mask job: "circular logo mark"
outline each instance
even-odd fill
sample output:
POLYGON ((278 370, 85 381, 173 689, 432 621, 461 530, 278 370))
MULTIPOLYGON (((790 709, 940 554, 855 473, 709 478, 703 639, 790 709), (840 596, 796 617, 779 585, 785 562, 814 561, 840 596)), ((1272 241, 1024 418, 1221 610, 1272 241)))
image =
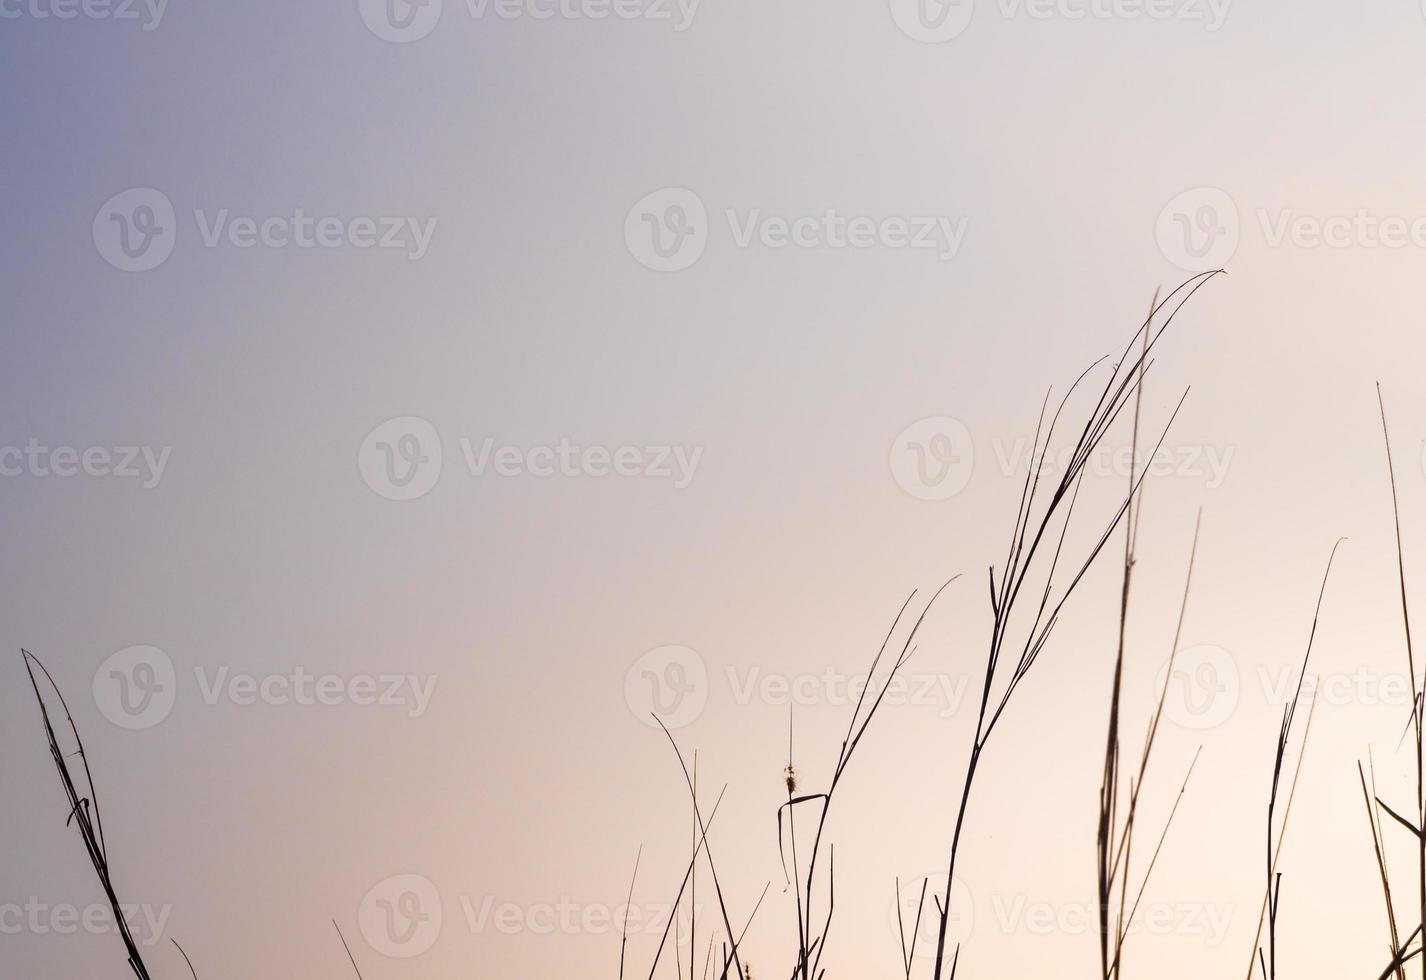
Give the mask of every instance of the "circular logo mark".
MULTIPOLYGON (((906 949, 913 959, 934 959, 938 943, 939 921, 937 903, 947 901, 946 874, 940 873, 902 883, 896 899, 889 911, 889 922, 893 935, 899 943, 904 939, 906 949), (916 928, 919 909, 920 929, 916 928)), ((949 904, 950 914, 947 929, 947 950, 953 949, 956 942, 964 942, 971 937, 974 929, 975 912, 972 891, 959 879, 955 879, 949 890, 949 904)))
POLYGON ((906 35, 916 41, 924 43, 942 43, 952 40, 961 34, 970 26, 974 9, 974 0, 890 0, 890 10, 895 23, 906 35))
POLYGON ((1156 680, 1156 694, 1162 696, 1168 685, 1164 709, 1166 717, 1184 729, 1199 731, 1215 728, 1227 722, 1233 715, 1240 699, 1241 681, 1236 661, 1229 652, 1218 646, 1205 644, 1180 650, 1175 658, 1172 677, 1168 676, 1168 665, 1161 669, 1156 680))
POLYGON ((701 198, 689 189, 670 187, 659 190, 645 196, 631 208, 626 217, 624 231, 626 246, 633 257, 647 268, 660 272, 674 272, 688 269, 701 258, 707 246, 709 227, 707 211, 701 198))
POLYGON ((443 0, 358 0, 361 16, 368 29, 381 40, 398 44, 409 43, 423 39, 435 29, 442 15, 443 0))
POLYGON ((943 415, 923 419, 909 426, 898 435, 890 448, 890 471, 901 488, 917 499, 932 501, 946 500, 962 492, 970 481, 974 466, 974 446, 969 430, 958 420, 943 415))
POLYGON ((133 188, 114 195, 98 210, 92 225, 93 240, 101 257, 112 266, 125 272, 142 272, 152 270, 167 260, 175 244, 177 223, 173 204, 166 195, 154 188, 133 188))
POLYGON ((687 726, 698 718, 706 706, 709 686, 706 665, 697 652, 685 646, 667 645, 650 650, 631 665, 624 680, 625 700, 633 714, 648 726, 657 727, 654 715, 671 730, 687 726))
POLYGON ((358 465, 363 479, 372 491, 386 499, 396 501, 414 500, 427 494, 438 482, 442 469, 442 447, 439 435, 431 422, 418 417, 408 416, 390 419, 375 428, 365 437, 358 453, 358 465))
POLYGON ((439 939, 443 922, 442 902, 436 886, 427 878, 412 873, 387 878, 373 887, 362 900, 358 912, 359 927, 364 937, 373 950, 391 959, 411 959, 427 953, 439 939))
POLYGON ((1240 220, 1236 205, 1227 193, 1218 188, 1202 187, 1181 193, 1166 204, 1158 216, 1155 232, 1160 251, 1168 260, 1181 269, 1191 272, 1201 272, 1224 267, 1236 252, 1240 239, 1240 220))
POLYGON ((128 730, 142 730, 154 727, 166 720, 175 706, 177 694, 177 679, 174 664, 165 652, 155 647, 142 645, 124 648, 107 658, 94 675, 92 688, 96 706, 111 723, 128 730))

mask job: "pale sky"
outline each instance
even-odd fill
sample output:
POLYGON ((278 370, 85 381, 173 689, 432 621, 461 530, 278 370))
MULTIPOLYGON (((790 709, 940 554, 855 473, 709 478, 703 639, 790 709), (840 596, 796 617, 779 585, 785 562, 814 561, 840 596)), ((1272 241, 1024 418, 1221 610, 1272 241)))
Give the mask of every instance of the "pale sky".
MULTIPOLYGON (((1375 381, 1383 384, 1395 448, 1409 573, 1425 566, 1426 191, 1420 172, 1426 19, 1419 5, 1210 0, 787 4, 627 1, 116 5, 1 2, 5 326, 0 393, 4 656, 1 660, 0 975, 126 977, 118 938, 64 921, 102 902, 47 752, 19 648, 39 654, 66 693, 95 770, 118 893, 160 924, 149 964, 156 978, 186 976, 175 938, 207 977, 349 977, 335 918, 368 978, 616 976, 619 907, 642 845, 630 973, 644 973, 690 846, 691 817, 676 760, 646 710, 673 712, 708 805, 727 786, 710 838, 732 915, 742 920, 772 882, 743 948, 761 977, 790 971, 794 914, 774 831, 792 706, 803 787, 824 788, 852 707, 847 694, 906 596, 962 574, 927 621, 906 689, 879 716, 844 781, 830 826, 840 882, 828 977, 899 977, 892 883, 943 873, 990 619, 984 569, 1002 558, 1041 399, 1129 341, 1155 291, 1222 264, 1161 342, 1146 389, 1144 426, 1156 433, 1191 386, 1148 489, 1126 672, 1126 741, 1136 749, 1169 647, 1196 513, 1204 520, 1179 682, 1144 801, 1157 826, 1199 744, 1204 751, 1149 891, 1125 969, 1164 980, 1246 972, 1263 884, 1265 810, 1276 731, 1332 542, 1344 535, 1313 657, 1325 679, 1282 864, 1281 970, 1309 980, 1368 974, 1385 964, 1386 924, 1355 766, 1372 750, 1381 795, 1409 807, 1412 757, 1397 745, 1410 711, 1375 381), (392 930, 414 895, 425 917, 392 930)), ((973 795, 958 886, 973 905, 960 976, 1093 975, 1094 824, 1116 617, 1115 540, 1012 705, 973 795)), ((1102 519, 1124 483, 1111 451, 1085 484, 1085 520, 1102 519)), ((1414 883, 1405 831, 1387 826, 1406 922, 1414 883)), ((701 870, 701 942, 714 908, 701 870)))

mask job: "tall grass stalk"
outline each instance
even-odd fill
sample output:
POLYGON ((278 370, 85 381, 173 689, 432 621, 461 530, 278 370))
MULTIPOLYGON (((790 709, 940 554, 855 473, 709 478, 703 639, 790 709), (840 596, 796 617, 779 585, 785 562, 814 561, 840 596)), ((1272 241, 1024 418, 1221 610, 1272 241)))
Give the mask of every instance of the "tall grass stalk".
MULTIPOLYGON (((1304 684, 1318 628, 1323 600, 1333 561, 1341 540, 1333 545, 1322 580, 1307 645, 1293 697, 1284 708, 1277 740, 1267 812, 1266 847, 1266 880, 1264 897, 1254 941, 1257 964, 1266 980, 1275 980, 1277 973, 1277 925, 1280 903, 1281 873, 1278 869, 1293 803, 1307 749, 1316 702, 1315 693, 1309 697, 1308 716, 1285 806, 1283 810, 1279 828, 1277 818, 1285 760, 1291 743, 1293 723, 1302 697, 1304 684), (1267 929, 1267 947, 1260 946, 1265 921, 1267 929)), ((1247 980, 1251 980, 1253 961, 1251 956, 1247 980)))
MULTIPOLYGON (((933 980, 942 980, 946 975, 950 915, 950 896, 972 792, 986 748, 1014 696, 1048 642, 1063 609, 1125 517, 1148 471, 1139 474, 1103 530, 1067 575, 1059 574, 1064 547, 1088 462, 1137 391, 1149 365, 1150 355, 1185 303, 1221 270, 1195 275, 1156 305, 1116 362, 1077 436, 1066 468, 1041 500, 1041 475, 1065 403, 1095 366, 1075 381, 1046 426, 1044 407, 1035 434, 1034 448, 999 581, 992 565, 988 577, 993 620, 976 725, 953 824, 944 900, 938 902, 938 928, 933 980), (1029 627, 1012 632, 1021 603, 1028 597, 1034 611, 1029 627), (1038 601, 1025 590, 1033 575, 1043 579, 1038 601), (1008 655, 1015 660, 1008 672, 1002 669, 1008 655), (1155 329, 1156 318, 1167 310, 1162 326, 1155 329)), ((1176 406, 1155 447, 1156 453, 1179 410, 1176 406)))
POLYGON ((78 831, 89 859, 104 892, 126 951, 128 964, 138 980, 150 980, 150 974, 126 920, 113 882, 98 799, 83 742, 68 706, 57 684, 42 663, 28 651, 21 650, 32 688, 38 703, 51 756, 61 781, 69 806, 66 824, 73 823, 78 831), (58 700, 75 747, 70 753, 63 750, 35 669, 58 700))
MULTIPOLYGON (((1196 754, 1135 895, 1133 905, 1125 909, 1131 892, 1130 863, 1140 793, 1146 780, 1150 758, 1164 710, 1169 684, 1173 674, 1189 597, 1201 523, 1201 510, 1196 522, 1182 599, 1165 674, 1165 680, 1141 753, 1136 777, 1132 776, 1122 828, 1117 817, 1121 793, 1121 705, 1131 587, 1145 488, 1142 484, 1135 493, 1145 362, 1141 355, 1132 428, 1128 504, 1125 513, 1125 544, 1118 630, 1096 838, 1099 931, 1102 980, 1121 977, 1125 940, 1197 760, 1196 754), (1118 898, 1117 916, 1114 909, 1116 891, 1118 898)), ((1146 354, 1150 335, 1144 331, 1143 342, 1146 354)), ((1150 312, 1159 305, 1157 291, 1150 312)))

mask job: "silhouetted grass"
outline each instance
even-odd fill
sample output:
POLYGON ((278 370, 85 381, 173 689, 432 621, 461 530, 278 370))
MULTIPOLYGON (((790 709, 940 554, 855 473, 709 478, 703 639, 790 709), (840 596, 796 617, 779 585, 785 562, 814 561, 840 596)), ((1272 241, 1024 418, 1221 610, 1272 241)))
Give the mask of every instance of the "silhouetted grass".
POLYGON ((69 804, 66 823, 75 825, 109 904, 126 951, 129 966, 138 980, 150 980, 150 974, 126 921, 112 878, 99 803, 83 742, 73 718, 58 686, 42 663, 27 651, 21 650, 25 666, 40 709, 47 742, 69 804), (65 723, 74 741, 74 748, 67 753, 62 747, 36 674, 36 667, 59 702, 65 716, 65 723))
MULTIPOLYGON (((971 803, 994 734, 1008 717, 1016 692, 1049 646, 1063 611, 1119 531, 1124 534, 1118 613, 1098 800, 1095 873, 1100 980, 1123 980, 1125 943, 1202 749, 1195 753, 1142 869, 1133 868, 1139 808, 1164 712, 1192 587, 1201 523, 1196 522, 1167 664, 1168 678, 1157 696, 1136 763, 1123 759, 1124 677, 1129 654, 1128 625, 1147 470, 1138 471, 1143 388, 1156 346, 1183 306, 1218 272, 1195 275, 1152 306, 1149 314, 1091 394, 1094 402, 1076 426, 1063 420, 1071 400, 1104 361, 1079 375, 1051 414, 1048 395, 1039 410, 1029 467, 1021 487, 1003 561, 987 570, 991 626, 973 732, 953 811, 944 815, 949 837, 945 894, 930 893, 936 944, 929 980, 955 980, 964 938, 951 935, 950 889, 967 835, 971 803), (1070 535, 1091 458, 1126 412, 1132 416, 1130 473, 1108 519, 1095 526, 1077 552, 1070 535), (1047 454, 1062 427, 1074 438, 1066 467, 1057 477, 1046 477, 1047 454)), ((830 969, 822 964, 834 922, 837 890, 835 848, 826 837, 830 815, 849 768, 894 682, 915 654, 926 616, 957 575, 919 604, 915 592, 901 605, 874 656, 825 787, 810 791, 800 785, 794 725, 789 718, 785 797, 776 814, 779 854, 797 917, 784 976, 791 980, 824 980, 830 969)), ((1416 754, 1416 799, 1405 816, 1377 796, 1374 766, 1357 765, 1386 912, 1389 956, 1380 980, 1406 980, 1406 964, 1421 956, 1426 920, 1426 700, 1416 672, 1396 479, 1384 406, 1381 412, 1392 498, 1402 619, 1412 690, 1411 734, 1416 754), (1381 814, 1416 837, 1419 912, 1404 940, 1397 913, 1405 905, 1393 888, 1381 814)), ((699 792, 697 755, 691 764, 671 732, 659 722, 677 760, 690 801, 694 837, 666 924, 647 970, 649 980, 664 972, 694 980, 705 937, 702 980, 753 980, 741 946, 771 887, 735 915, 721 878, 709 834, 728 787, 722 788, 706 812, 699 792), (697 909, 700 863, 707 871, 718 905, 714 922, 700 924, 697 909), (679 912, 687 904, 689 927, 682 942, 678 934, 679 912)), ((1283 709, 1276 741, 1267 804, 1264 893, 1246 977, 1277 978, 1284 844, 1317 703, 1309 696, 1301 739, 1295 729, 1338 541, 1327 560, 1293 697, 1283 709)), ((66 822, 74 824, 118 925, 131 973, 139 980, 152 978, 123 916, 112 873, 92 771, 77 727, 58 686, 38 659, 22 650, 50 752, 69 806, 66 822), (57 730, 45 689, 63 709, 64 724, 57 730)), ((927 922, 928 880, 922 882, 914 919, 897 904, 900 973, 907 980, 915 974, 914 948, 927 922)), ((640 877, 641 848, 630 881, 619 951, 618 978, 629 976, 627 913, 640 877)), ((363 974, 336 920, 332 923, 357 978, 363 974)), ((1184 402, 1181 397, 1156 438, 1156 453, 1184 402)))
MULTIPOLYGON (((1412 687, 1412 711, 1407 730, 1414 737, 1416 794, 1412 809, 1414 820, 1400 814, 1376 796, 1374 786, 1371 797, 1383 811, 1416 838, 1420 917, 1405 941, 1400 940, 1388 868, 1381 842, 1383 837, 1378 815, 1371 814, 1371 828, 1380 876, 1385 894, 1386 910, 1393 949, 1389 963, 1380 975, 1383 980, 1395 973, 1401 980, 1405 978, 1404 964, 1422 953, 1422 946, 1411 948, 1411 943, 1419 937, 1426 943, 1426 836, 1422 830, 1426 823, 1426 766, 1423 762, 1423 683, 1419 683, 1416 673, 1397 485, 1386 414, 1380 386, 1377 385, 1377 396, 1382 426, 1393 513, 1399 592, 1408 672, 1412 687)), ((1426 957, 1422 957, 1422 977, 1426 980, 1426 957)))
MULTIPOLYGON (((1096 840, 1099 931, 1102 980, 1122 977, 1124 943, 1198 757, 1196 754, 1130 906, 1130 866, 1138 806, 1166 701, 1169 683, 1164 683, 1140 756, 1137 776, 1131 780, 1122 826, 1117 816, 1121 797, 1120 745, 1123 669, 1125 659, 1132 576, 1136 561, 1136 544, 1143 507, 1144 485, 1136 481, 1144 366, 1141 357, 1131 440, 1129 483, 1131 497, 1125 513, 1125 543, 1117 645, 1111 692, 1104 769, 1101 784, 1096 840)), ((1195 529, 1183 595, 1165 675, 1172 678, 1189 596, 1201 522, 1201 511, 1195 529)), ((1159 306, 1157 292, 1150 313, 1159 306)), ((1143 341, 1146 348, 1150 337, 1145 330, 1143 341)))
MULTIPOLYGON (((77 726, 59 687, 41 661, 27 650, 21 652, 40 711, 47 742, 69 805, 66 823, 75 825, 103 890, 125 949, 130 970, 138 980, 151 980, 152 976, 131 933, 114 885, 96 790, 87 754, 77 726), (69 752, 63 748, 40 683, 41 676, 65 715, 65 725, 75 745, 69 752)), ((188 954, 176 940, 170 940, 195 980, 198 975, 188 954)), ((337 931, 359 979, 361 974, 338 926, 337 931)))

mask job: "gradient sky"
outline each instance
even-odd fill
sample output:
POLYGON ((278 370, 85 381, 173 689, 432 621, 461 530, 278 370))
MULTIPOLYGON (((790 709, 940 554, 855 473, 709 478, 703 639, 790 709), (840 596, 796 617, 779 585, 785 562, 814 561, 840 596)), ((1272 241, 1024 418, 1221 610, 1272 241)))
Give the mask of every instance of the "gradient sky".
MULTIPOLYGON (((682 645, 706 671, 705 707, 675 734, 698 758, 706 804, 727 784, 711 840, 737 918, 773 883, 745 946, 761 977, 784 970, 794 916, 773 833, 790 709, 749 682, 862 672, 905 595, 963 573, 928 621, 912 674, 952 688, 978 676, 989 622, 983 569, 1004 554, 1018 475, 997 461, 1032 434, 1040 400, 1128 341, 1154 293, 1196 271, 1173 237, 1179 215, 1238 233, 1238 243, 1162 342, 1148 385, 1144 423, 1156 432, 1191 385, 1167 444, 1178 466, 1149 484, 1127 682, 1129 743, 1137 744, 1169 646, 1196 510, 1205 516, 1184 647, 1237 677, 1237 695, 1208 730, 1166 729, 1145 806, 1160 820, 1197 745, 1204 753, 1147 898, 1170 924, 1131 939, 1131 967, 1167 980, 1245 969, 1262 890, 1264 818, 1283 672, 1300 661, 1327 552, 1344 535, 1313 658, 1346 692, 1320 704, 1284 859, 1283 972, 1323 980, 1381 968, 1388 939, 1354 765, 1371 747, 1383 796, 1410 799, 1410 759, 1396 745, 1410 710, 1375 687, 1404 670, 1389 499, 1373 383, 1381 380, 1393 427, 1409 565, 1426 561, 1424 242, 1382 247, 1371 228, 1426 219, 1420 128, 1426 22, 1418 3, 1233 2, 1223 23, 1124 17, 1136 6, 1066 2, 1044 17, 979 0, 963 34, 939 44, 909 38, 886 3, 701 3, 688 24, 652 19, 476 16, 450 0, 426 37, 395 44, 368 28, 359 3, 170 4, 159 21, 40 17, 56 0, 0 4, 5 320, 0 372, 0 448, 169 449, 160 479, 43 475, 28 463, 2 478, 0 794, 0 909, 100 902, 51 765, 18 649, 38 653, 66 693, 94 764, 120 895, 169 914, 149 965, 160 978, 187 975, 168 938, 181 942, 205 977, 348 977, 335 917, 369 978, 615 976, 619 936, 606 926, 544 929, 546 908, 619 906, 641 844, 640 908, 669 902, 689 846, 690 814, 676 761, 625 682, 648 650, 682 645), (204 245, 202 223, 293 216, 435 221, 427 250, 204 245), (469 473, 460 440, 497 447, 676 447, 698 462, 691 477, 469 473), (205 702, 199 678, 411 675, 436 685, 427 711, 400 705, 205 702), (865 248, 739 245, 743 224, 827 214, 964 230, 954 258, 881 240, 865 248), (416 959, 387 958, 361 910, 374 886, 418 874, 441 894, 440 939, 416 959), (160 724, 128 731, 104 712, 110 656, 136 646, 158 647, 175 667, 176 703, 160 724), (172 254, 148 272, 116 269, 105 207, 129 188, 157 189, 174 207, 172 254), (965 487, 945 500, 918 499, 889 458, 914 422, 957 419, 965 487), (678 272, 647 269, 637 203, 682 188, 706 209, 701 257, 678 272), (428 421, 444 453, 440 480, 417 500, 382 499, 379 445, 401 446, 382 423, 411 416, 428 421), (1311 226, 1353 216, 1345 244, 1312 244, 1311 226), (507 930, 480 909, 517 909, 507 930)), ((993 743, 968 823, 963 883, 976 907, 963 976, 1092 973, 1098 940, 1071 920, 1094 895, 1094 826, 1116 606, 1113 560, 1088 582, 993 743), (1048 908, 1049 929, 1019 914, 1048 908)), ((887 707, 853 765, 832 823, 840 887, 829 977, 898 976, 892 884, 943 871, 972 715, 935 698, 887 707)), ((125 977, 116 938, 26 927, 0 935, 0 975, 125 977)), ((826 687, 795 708, 803 786, 825 785, 851 707, 826 687)), ((1101 520, 1123 484, 1111 471, 1087 482, 1086 520, 1101 520)), ((641 932, 629 947, 642 968, 658 937, 641 932)))

